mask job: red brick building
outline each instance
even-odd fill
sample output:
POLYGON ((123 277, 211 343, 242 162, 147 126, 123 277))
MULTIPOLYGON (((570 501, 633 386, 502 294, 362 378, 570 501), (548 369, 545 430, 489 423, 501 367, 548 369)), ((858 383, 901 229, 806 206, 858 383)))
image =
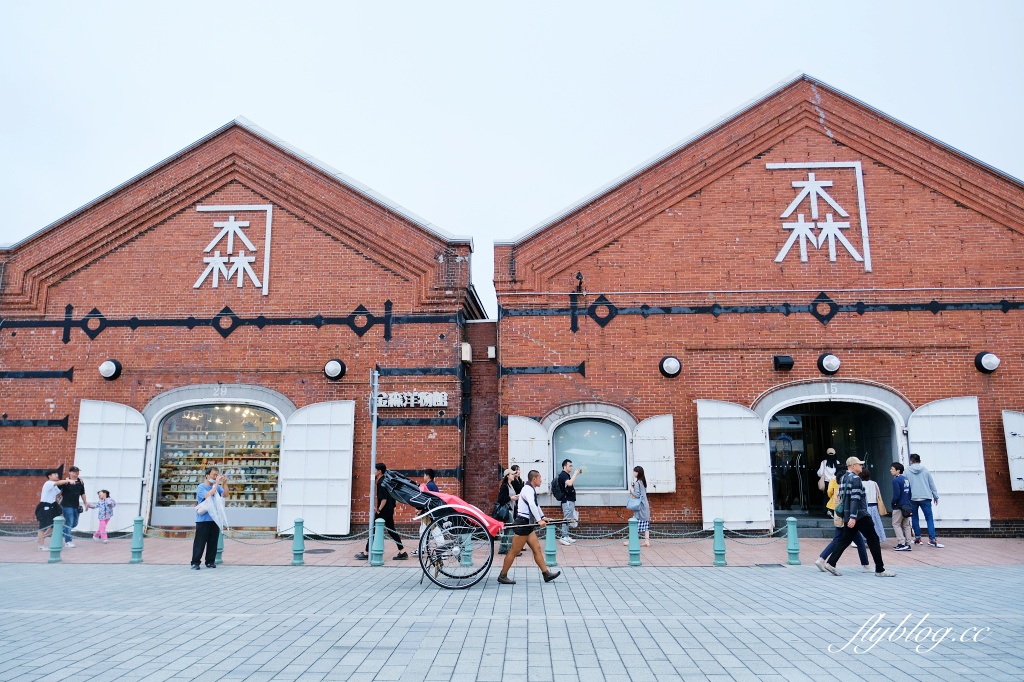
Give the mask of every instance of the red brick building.
POLYGON ((0 525, 30 527, 44 469, 79 464, 90 493, 107 487, 120 504, 111 529, 125 528, 138 513, 154 526, 191 526, 191 492, 204 465, 219 464, 230 476, 233 526, 287 528, 301 515, 312 532, 344 534, 366 523, 371 444, 370 372, 380 369, 378 459, 411 475, 435 467, 441 488, 489 509, 501 469, 511 461, 542 472, 547 484, 566 457, 586 470, 577 483, 584 526, 622 525, 629 472, 636 463, 648 471, 654 523, 700 528, 721 515, 731 529, 762 528, 799 509, 820 510, 816 470, 827 446, 865 458, 886 492, 889 463, 919 452, 939 485, 938 523, 944 533, 1019 534, 1024 518, 1024 296, 1024 187, 1018 182, 813 79, 802 76, 513 241, 496 244, 495 275, 500 317, 488 322, 470 282, 471 239, 447 234, 243 120, 233 122, 72 214, 0 253, 0 525))
MULTIPOLYGON (((246 122, 238 119, 0 255, 0 386, 3 417, 0 430, 0 512, 4 524, 30 525, 45 468, 78 464, 92 498, 98 488, 109 489, 119 504, 111 529, 126 528, 137 513, 156 526, 190 526, 195 488, 204 467, 216 463, 229 474, 232 525, 287 528, 301 515, 314 533, 343 533, 367 519, 371 436, 369 407, 371 370, 380 369, 378 460, 413 473, 426 467, 439 469, 441 488, 457 492, 463 466, 463 433, 469 404, 462 358, 467 321, 485 317, 469 279, 472 240, 450 235, 246 122)), ((94 515, 85 515, 82 530, 95 523, 94 515)))
POLYGON ((809 77, 798 78, 515 240, 495 245, 495 282, 499 304, 500 413, 507 426, 503 456, 553 477, 566 457, 590 469, 577 482, 583 522, 621 525, 629 470, 642 463, 651 482, 653 522, 704 525, 721 516, 729 528, 764 528, 799 508, 821 510, 816 470, 828 447, 866 459, 886 496, 890 488, 889 464, 917 452, 934 475, 941 497, 935 510, 939 528, 968 528, 981 533, 1020 532, 1024 511, 1024 407, 1024 187, 1017 181, 809 77))

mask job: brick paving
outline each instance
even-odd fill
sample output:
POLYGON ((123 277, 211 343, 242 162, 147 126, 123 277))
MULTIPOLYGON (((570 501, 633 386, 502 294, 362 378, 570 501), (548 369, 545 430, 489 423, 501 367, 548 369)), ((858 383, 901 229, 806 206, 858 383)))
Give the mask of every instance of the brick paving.
POLYGON ((309 543, 308 548, 335 548, 335 553, 306 555, 307 567, 281 566, 291 560, 290 542, 249 544, 228 540, 222 567, 194 572, 186 568, 189 540, 148 539, 142 565, 128 565, 129 541, 117 540, 104 545, 85 540, 63 554, 67 561, 50 565, 32 542, 0 542, 0 681, 87 679, 150 680, 536 680, 542 682, 620 680, 1020 680, 1024 675, 1024 548, 1021 540, 951 539, 945 549, 922 548, 907 555, 886 551, 898 578, 882 579, 850 569, 840 579, 820 572, 810 564, 823 541, 801 540, 803 566, 785 566, 785 542, 727 541, 729 567, 711 568, 711 542, 659 543, 643 552, 644 567, 629 568, 622 542, 584 541, 557 550, 564 577, 546 586, 527 557, 511 572, 518 585, 498 586, 495 569, 484 583, 464 591, 446 591, 422 580, 415 563, 388 560, 384 568, 348 565, 361 543, 309 543), (878 626, 894 628, 867 652, 874 629, 860 630, 880 615, 878 626), (976 642, 971 628, 987 628, 976 642), (939 642, 923 637, 930 626, 939 642), (919 641, 905 641, 908 629, 919 641))

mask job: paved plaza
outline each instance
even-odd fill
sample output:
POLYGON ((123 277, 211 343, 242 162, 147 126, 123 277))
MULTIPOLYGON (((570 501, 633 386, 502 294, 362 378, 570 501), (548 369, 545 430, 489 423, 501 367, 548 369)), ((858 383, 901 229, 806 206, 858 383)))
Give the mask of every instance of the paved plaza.
MULTIPOLYGON (((852 549, 841 564, 842 578, 819 572, 813 565, 781 566, 777 557, 762 566, 702 567, 563 565, 564 576, 545 586, 536 568, 520 559, 512 573, 518 585, 498 586, 495 568, 486 582, 467 590, 447 592, 421 579, 417 564, 388 561, 385 566, 260 566, 231 564, 195 572, 180 564, 83 563, 47 563, 11 562, 0 564, 0 680, 456 680, 757 680, 1022 680, 1024 670, 1024 565, 903 565, 892 580, 858 572, 852 549)), ((1015 552, 1020 559, 1021 541, 974 541, 1015 552)), ((5 542, 0 549, 10 557, 12 544, 5 542)))

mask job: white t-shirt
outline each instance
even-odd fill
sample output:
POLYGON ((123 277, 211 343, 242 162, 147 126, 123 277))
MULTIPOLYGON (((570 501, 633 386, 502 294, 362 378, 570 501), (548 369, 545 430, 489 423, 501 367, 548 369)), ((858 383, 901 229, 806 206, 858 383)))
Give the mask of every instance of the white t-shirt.
POLYGON ((867 504, 877 504, 878 500, 879 489, 876 482, 872 481, 863 481, 865 493, 865 500, 867 504))
POLYGON ((60 489, 54 481, 48 480, 44 484, 42 489, 40 502, 50 504, 55 503, 57 496, 60 492, 60 489))
POLYGON ((527 484, 521 491, 519 500, 517 506, 517 516, 530 518, 531 513, 535 522, 543 517, 543 513, 537 504, 536 497, 536 491, 532 485, 527 484))

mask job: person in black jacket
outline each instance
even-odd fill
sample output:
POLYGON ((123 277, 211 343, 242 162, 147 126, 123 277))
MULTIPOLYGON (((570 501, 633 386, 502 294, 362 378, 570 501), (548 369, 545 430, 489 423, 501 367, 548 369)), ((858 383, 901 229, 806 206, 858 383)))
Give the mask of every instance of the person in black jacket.
MULTIPOLYGON (((393 559, 398 560, 404 560, 410 558, 405 549, 401 537, 398 533, 395 525, 394 516, 396 501, 382 485, 383 474, 388 470, 385 464, 378 462, 375 466, 376 494, 376 506, 374 520, 378 518, 384 519, 387 533, 397 544, 398 553, 393 559)), ((364 551, 356 554, 355 558, 362 560, 368 559, 369 545, 369 537, 364 551)))
MULTIPOLYGON (((517 489, 516 485, 518 470, 518 464, 504 470, 497 495, 496 508, 506 505, 507 512, 504 518, 499 519, 507 524, 512 521, 519 498, 519 493, 522 489, 522 481, 517 489)), ((510 528, 506 528, 501 535, 498 554, 506 554, 509 550, 512 541, 510 528)))
POLYGON ((868 511, 863 484, 860 475, 865 462, 854 456, 847 459, 848 470, 841 481, 839 489, 844 521, 843 534, 822 568, 833 575, 841 575, 836 566, 843 552, 853 541, 858 532, 864 535, 875 566, 875 575, 879 577, 891 577, 895 575, 884 568, 879 538, 874 527, 874 522, 868 511))

